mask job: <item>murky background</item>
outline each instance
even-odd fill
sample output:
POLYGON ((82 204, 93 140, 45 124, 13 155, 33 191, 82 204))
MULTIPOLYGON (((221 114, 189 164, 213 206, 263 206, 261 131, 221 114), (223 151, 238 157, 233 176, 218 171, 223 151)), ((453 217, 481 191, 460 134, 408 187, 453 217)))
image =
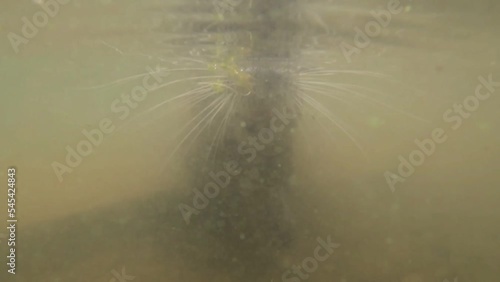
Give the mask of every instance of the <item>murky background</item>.
MULTIPOLYGON (((306 278, 310 281, 404 281, 499 281, 500 227, 499 126, 500 86, 490 87, 491 97, 481 101, 475 110, 453 115, 453 123, 443 119, 445 113, 474 93, 482 77, 500 81, 498 21, 500 6, 496 1, 400 1, 404 11, 392 17, 388 25, 364 47, 347 59, 340 46, 344 43, 353 45, 357 27, 362 28, 374 18, 370 12, 385 7, 391 1, 308 1, 303 6, 305 32, 299 65, 310 68, 351 71, 337 76, 319 78, 322 82, 360 85, 359 94, 347 98, 348 104, 325 96, 317 99, 351 130, 354 142, 329 120, 316 113, 303 114, 296 134, 293 189, 287 201, 295 222, 293 244, 283 252, 272 275, 262 281, 301 281, 306 277, 282 280, 282 274, 312 256, 318 244, 316 238, 331 238, 339 247, 306 278), (417 147, 414 141, 430 138, 437 127, 447 136, 411 175, 391 187, 387 180, 387 171, 397 175, 400 155, 406 159, 417 147), (458 118, 463 124, 452 129, 458 118)), ((193 60, 210 61, 205 55, 211 46, 202 35, 185 33, 210 24, 217 17, 206 1, 74 1, 65 4, 15 52, 7 36, 11 32, 22 35, 23 17, 31 19, 42 7, 32 1, 2 1, 0 15, 0 75, 1 91, 0 150, 2 191, 0 195, 2 218, 6 218, 7 188, 6 171, 9 166, 17 167, 17 256, 16 275, 8 275, 6 264, 7 248, 6 229, 0 229, 1 281, 232 281, 230 266, 212 264, 194 255, 205 251, 203 238, 193 237, 177 209, 186 182, 193 176, 183 166, 183 150, 176 150, 179 143, 179 131, 191 116, 182 106, 173 104, 151 109, 165 100, 191 89, 189 82, 156 91, 139 103, 129 106, 126 117, 115 106, 125 106, 121 96, 142 83, 140 79, 112 82, 160 68, 193 67, 193 60), (86 138, 83 132, 92 132, 103 124, 111 131, 70 169, 58 177, 54 163, 65 164, 68 152, 86 138)), ((194 72, 175 72, 161 78, 166 82, 198 75, 194 72)))

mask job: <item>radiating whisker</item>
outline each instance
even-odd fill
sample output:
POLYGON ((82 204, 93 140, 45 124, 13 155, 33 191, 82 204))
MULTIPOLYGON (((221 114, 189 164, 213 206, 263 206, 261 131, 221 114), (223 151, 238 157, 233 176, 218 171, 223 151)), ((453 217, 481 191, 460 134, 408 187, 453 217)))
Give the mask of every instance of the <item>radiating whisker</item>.
POLYGON ((171 158, 179 149, 184 143, 193 133, 193 132, 197 130, 204 121, 206 123, 200 128, 198 133, 193 137, 193 141, 195 140, 208 125, 207 119, 213 112, 217 110, 217 108, 215 105, 222 103, 223 103, 224 96, 222 96, 217 98, 208 105, 202 110, 185 125, 181 131, 181 132, 202 115, 200 120, 185 136, 174 149, 168 159, 170 160, 171 158), (209 111, 203 116, 202 116, 206 111, 209 111), (210 108, 214 108, 211 111, 210 108))
POLYGON ((332 93, 329 93, 324 89, 305 84, 298 83, 301 89, 310 91, 311 93, 315 93, 332 98, 346 104, 354 105, 350 102, 345 99, 343 99, 340 97, 332 93))
MULTIPOLYGON (((218 128, 217 129, 213 139, 207 159, 207 162, 210 157, 211 152, 214 145, 215 143, 214 158, 215 158, 217 153, 218 147, 218 145, 220 141, 223 137, 225 132, 225 130, 220 130, 226 125, 228 118, 231 113, 232 109, 232 104, 226 111, 226 112, 218 128)), ((224 102, 221 108, 225 106, 233 100, 234 100, 235 95, 227 95, 227 97, 224 102)))
POLYGON ((207 91, 211 88, 208 86, 201 86, 201 87, 188 91, 184 93, 171 98, 164 101, 145 111, 144 114, 148 113, 155 110, 160 107, 168 103, 170 103, 176 100, 182 99, 183 98, 201 93, 205 91, 207 91))
POLYGON ((391 76, 381 73, 367 71, 345 70, 332 70, 325 69, 321 70, 316 70, 307 72, 303 72, 299 73, 299 76, 325 76, 343 74, 348 74, 365 75, 374 77, 385 78, 390 78, 391 76))
POLYGON ((190 61, 196 63, 198 63, 204 65, 208 65, 208 63, 204 61, 191 58, 185 57, 181 57, 182 60, 190 61))
MULTIPOLYGON (((184 96, 186 97, 182 100, 183 102, 190 101, 203 100, 211 96, 211 95, 215 95, 217 93, 211 93, 211 91, 208 87, 204 89, 203 90, 202 87, 195 89, 186 92, 168 100, 163 102, 159 106, 166 104, 166 102, 171 102, 176 98, 182 99, 178 96, 184 96)), ((134 122, 134 121, 158 108, 158 105, 151 108, 128 119, 126 123, 124 123, 124 126, 129 123, 134 122)), ((176 105, 178 104, 173 104, 176 105)))
POLYGON ((368 96, 352 89, 349 89, 349 87, 362 89, 366 91, 371 92, 378 94, 383 94, 379 92, 362 86, 352 84, 340 83, 328 83, 313 81, 303 81, 303 83, 311 85, 317 85, 321 86, 328 87, 354 95, 360 97, 363 101, 365 100, 372 103, 389 109, 393 111, 424 122, 431 122, 423 118, 407 112, 399 110, 400 109, 395 108, 390 105, 368 96))
POLYGON ((341 121, 335 119, 330 111, 309 95, 302 93, 301 93, 297 96, 302 99, 314 109, 316 110, 323 115, 343 132, 356 146, 366 157, 363 147, 361 145, 346 128, 346 125, 343 125, 341 121))
MULTIPOLYGON (((103 88, 115 85, 129 81, 139 78, 142 78, 152 74, 150 73, 152 72, 146 72, 138 74, 122 78, 103 84, 98 85, 90 87, 80 88, 75 89, 81 91, 88 90, 94 90, 103 88)), ((154 73, 159 73, 161 69, 157 69, 154 73)))
POLYGON ((221 82, 200 82, 200 84, 206 84, 214 86, 222 86, 222 87, 232 91, 233 93, 237 93, 237 91, 233 88, 226 84, 221 82))
POLYGON ((140 78, 143 78, 149 75, 151 75, 155 73, 167 73, 177 71, 210 71, 207 67, 203 68, 181 68, 171 69, 163 67, 159 67, 153 72, 146 72, 122 78, 106 83, 93 86, 89 87, 79 88, 75 89, 80 91, 89 90, 94 90, 112 86, 129 81, 140 78))
POLYGON ((195 95, 191 95, 174 104, 173 103, 174 107, 178 107, 180 108, 185 106, 190 107, 192 107, 204 100, 208 97, 217 95, 217 93, 211 89, 209 88, 205 88, 204 90, 193 94, 197 94, 195 95))

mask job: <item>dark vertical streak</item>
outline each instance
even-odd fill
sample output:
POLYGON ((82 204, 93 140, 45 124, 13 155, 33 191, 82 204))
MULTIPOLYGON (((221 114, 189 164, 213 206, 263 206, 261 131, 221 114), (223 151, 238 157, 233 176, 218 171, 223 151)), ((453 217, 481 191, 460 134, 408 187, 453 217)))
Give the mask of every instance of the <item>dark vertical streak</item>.
POLYGON ((227 124, 225 134, 220 143, 216 155, 207 157, 207 153, 212 146, 211 132, 199 140, 199 146, 189 158, 189 168, 193 173, 192 185, 202 191, 205 185, 213 181, 208 172, 218 173, 225 171, 224 164, 229 161, 236 161, 241 169, 241 173, 231 178, 230 183, 219 192, 199 214, 193 216, 190 224, 194 240, 202 240, 193 244, 200 247, 198 255, 220 267, 236 281, 260 281, 278 270, 278 259, 281 251, 291 243, 293 238, 292 220, 286 206, 286 199, 289 188, 289 180, 293 173, 292 156, 293 131, 295 117, 285 124, 276 116, 276 112, 287 113, 294 110, 289 98, 293 95, 293 81, 296 67, 294 62, 298 52, 296 13, 295 1, 278 1, 254 0, 248 9, 234 12, 244 14, 252 20, 235 32, 235 41, 228 44, 227 56, 233 52, 232 48, 244 47, 242 38, 251 34, 251 46, 246 55, 236 57, 239 68, 251 76, 251 94, 244 96, 240 93, 236 93, 238 101, 227 124), (266 136, 271 131, 273 136, 268 144, 264 144, 259 136, 266 136), (253 139, 259 143, 256 150, 248 141, 253 139), (270 123, 275 120, 281 130, 276 130, 270 123), (245 153, 247 149, 255 154, 245 153), (210 159, 207 166, 206 158, 210 159))

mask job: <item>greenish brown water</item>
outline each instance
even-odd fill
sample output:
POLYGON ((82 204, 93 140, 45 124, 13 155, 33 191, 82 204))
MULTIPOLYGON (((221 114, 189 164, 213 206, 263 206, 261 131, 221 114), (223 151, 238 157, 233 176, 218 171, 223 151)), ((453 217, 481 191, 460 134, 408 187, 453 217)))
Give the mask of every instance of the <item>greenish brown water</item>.
MULTIPOLYGON (((309 1, 301 6, 301 45, 297 66, 357 72, 319 78, 322 83, 356 84, 362 96, 351 95, 346 102, 319 96, 318 101, 350 127, 358 146, 334 124, 317 112, 304 113, 295 132, 294 143, 292 191, 285 199, 294 223, 292 243, 280 253, 264 281, 282 281, 282 273, 314 254, 318 237, 329 237, 340 246, 310 274, 309 281, 454 281, 498 281, 500 250, 499 170, 498 87, 455 131, 442 116, 455 104, 474 94, 480 76, 500 81, 498 54, 500 43, 497 17, 500 7, 493 1, 423 1, 403 2, 404 12, 394 15, 386 28, 348 61, 340 48, 342 43, 353 44, 356 27, 362 28, 374 18, 370 11, 387 6, 388 1, 309 1), (436 128, 442 128, 448 137, 393 193, 383 176, 386 171, 397 172, 400 154, 406 158, 417 148, 413 140, 428 138, 436 128)), ((7 166, 17 166, 18 257, 15 277, 8 274, 5 262, 7 244, 1 237, 2 281, 111 281, 123 268, 138 281, 235 281, 231 265, 213 263, 205 259, 212 243, 203 233, 193 234, 177 209, 179 202, 187 200, 185 186, 196 177, 183 164, 186 147, 169 158, 179 143, 179 131, 192 117, 192 113, 178 105, 164 106, 148 113, 150 108, 193 87, 190 81, 151 93, 123 118, 112 106, 121 96, 140 84, 140 80, 99 88, 85 89, 144 72, 149 68, 184 68, 198 66, 193 60, 211 61, 214 37, 198 32, 217 20, 209 1, 74 1, 60 7, 60 11, 16 54, 7 38, 9 32, 21 33, 22 17, 31 18, 41 7, 30 2, 5 2, 0 13, 0 81, 2 86, 0 152, 2 164, 1 181, 5 183, 7 166), (81 131, 93 131, 107 117, 116 128, 60 181, 51 165, 65 162, 66 146, 74 147, 85 138, 81 131)), ((198 72, 175 72, 163 78, 165 82, 202 75, 198 72)), ((250 26, 243 18, 226 27, 242 30, 250 26)), ((2 211, 7 201, 6 187, 0 197, 2 211)))

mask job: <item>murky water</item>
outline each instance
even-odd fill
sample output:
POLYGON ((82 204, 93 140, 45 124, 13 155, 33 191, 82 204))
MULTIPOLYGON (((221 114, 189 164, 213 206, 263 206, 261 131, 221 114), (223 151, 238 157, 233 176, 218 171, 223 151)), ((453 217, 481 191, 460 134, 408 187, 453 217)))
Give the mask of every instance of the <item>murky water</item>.
POLYGON ((1 281, 360 281, 499 281, 500 235, 499 118, 499 4, 492 1, 299 1, 293 12, 271 5, 259 16, 255 11, 262 1, 72 1, 61 4, 51 1, 3 1, 0 17, 1 140, 2 218, 7 218, 7 168, 16 167, 16 275, 8 274, 8 230, 0 231, 1 281), (245 163, 236 143, 258 134, 277 114, 272 110, 291 97, 299 97, 301 114, 250 163, 231 191, 214 198, 187 222, 178 205, 193 202, 192 190, 208 182, 208 171, 234 159, 245 163), (233 89, 246 104, 236 104, 230 120, 222 115, 203 131, 196 130, 196 116, 207 104, 191 107, 196 100, 169 100, 183 93, 195 98, 206 92, 188 92, 209 82, 218 95, 233 89), (273 15, 288 15, 296 26, 279 24, 273 15), (248 100, 267 93, 287 93, 268 100, 248 100), (221 65, 235 85, 219 80, 221 65), (52 3, 51 14, 45 20, 41 3, 52 3), (29 28, 23 18, 39 24, 29 28), (147 88, 156 82, 163 88, 147 88), (225 122, 224 136, 218 126, 225 122), (255 90, 246 97, 246 88, 255 90))

